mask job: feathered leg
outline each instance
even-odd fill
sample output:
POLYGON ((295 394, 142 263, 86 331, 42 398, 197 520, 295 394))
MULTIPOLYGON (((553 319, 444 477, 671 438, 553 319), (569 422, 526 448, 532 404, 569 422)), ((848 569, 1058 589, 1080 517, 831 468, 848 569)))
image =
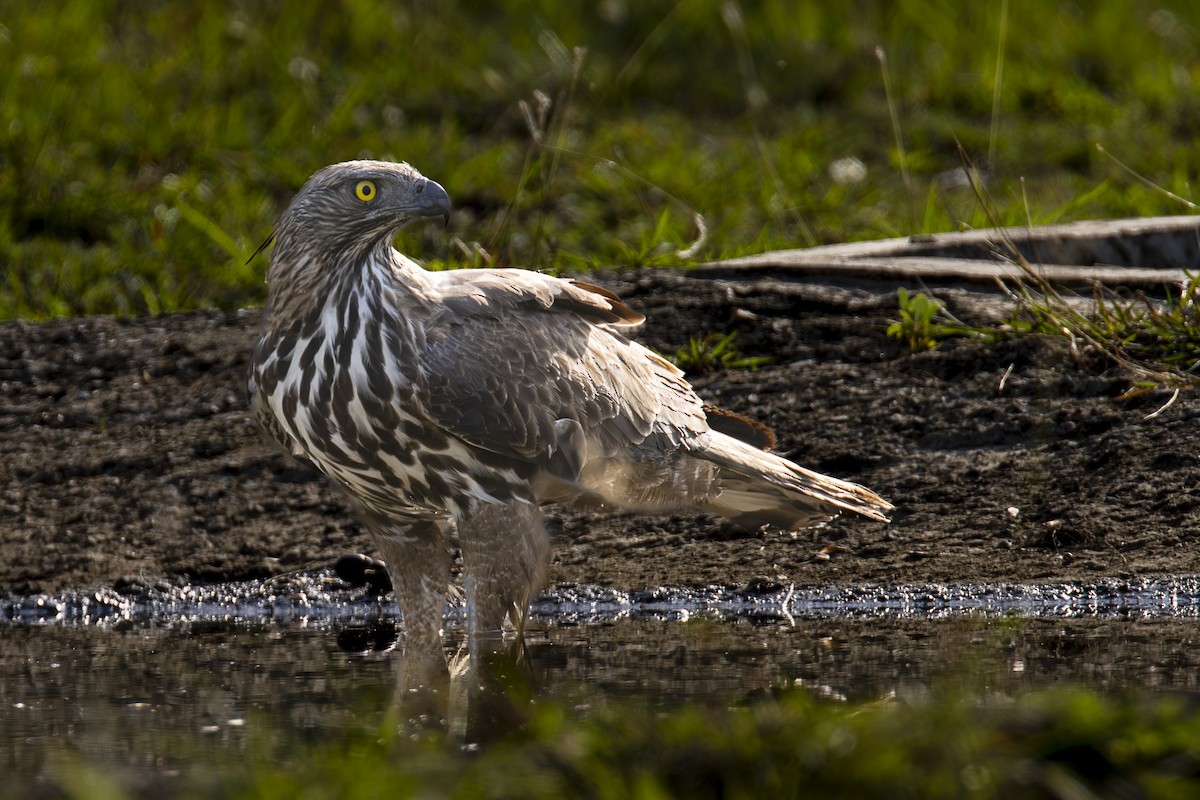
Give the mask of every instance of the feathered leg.
POLYGON ((548 568, 550 548, 539 508, 531 502, 517 501, 505 506, 485 504, 458 522, 458 530, 463 559, 463 579, 467 605, 468 629, 472 641, 498 639, 502 636, 503 624, 506 614, 520 634, 533 594, 541 588, 548 568))
POLYGON ((480 741, 517 727, 529 712, 511 691, 530 682, 529 667, 525 660, 522 635, 531 597, 542 587, 548 567, 550 548, 539 508, 531 503, 519 501, 507 506, 486 504, 458 521, 459 541, 463 557, 463 582, 467 608, 469 659, 453 676, 449 719, 451 732, 466 741, 480 741), (503 626, 506 615, 517 630, 517 640, 508 647, 503 640, 503 626))
POLYGON ((393 583, 396 602, 401 613, 404 630, 404 658, 414 686, 435 673, 444 673, 446 668, 441 636, 450 571, 451 559, 446 543, 449 523, 432 521, 401 525, 370 520, 369 525, 393 583))

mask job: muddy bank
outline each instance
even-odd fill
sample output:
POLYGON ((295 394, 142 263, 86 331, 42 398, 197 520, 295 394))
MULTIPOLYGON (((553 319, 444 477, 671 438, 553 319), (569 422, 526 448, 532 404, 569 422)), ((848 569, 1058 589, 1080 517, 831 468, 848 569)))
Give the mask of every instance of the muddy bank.
MULTIPOLYGON (((1077 359, 1060 343, 1032 339, 991 345, 964 342, 913 356, 882 332, 895 307, 894 287, 798 282, 763 273, 745 281, 650 271, 608 277, 605 283, 650 317, 638 337, 668 353, 694 335, 735 330, 743 353, 773 357, 770 367, 696 378, 700 394, 717 404, 769 422, 779 435, 779 451, 808 467, 870 486, 898 506, 891 526, 848 518, 796 535, 750 534, 704 516, 647 517, 552 510, 556 539, 551 581, 597 583, 631 591, 661 585, 740 585, 761 580, 809 585, 857 583, 1069 580, 1200 571, 1200 513, 1193 489, 1200 474, 1192 443, 1200 426, 1200 399, 1186 395, 1156 418, 1145 418, 1167 399, 1159 393, 1119 402, 1128 380, 1099 359, 1077 359)), ((327 564, 348 553, 371 548, 340 495, 319 477, 264 444, 246 413, 243 380, 260 313, 250 310, 129 320, 97 318, 0 325, 0 596, 85 587, 246 579, 327 564)), ((988 305, 975 293, 945 295, 967 317, 988 305)))

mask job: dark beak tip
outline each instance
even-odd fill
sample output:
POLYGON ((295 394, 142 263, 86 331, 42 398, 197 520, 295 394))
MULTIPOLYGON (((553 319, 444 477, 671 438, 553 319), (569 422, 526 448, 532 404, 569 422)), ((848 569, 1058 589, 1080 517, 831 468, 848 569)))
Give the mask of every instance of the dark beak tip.
POLYGON ((436 182, 428 179, 425 188, 425 196, 422 201, 426 208, 433 212, 428 216, 439 217, 443 220, 443 225, 448 227, 451 215, 451 204, 449 196, 445 189, 436 182))

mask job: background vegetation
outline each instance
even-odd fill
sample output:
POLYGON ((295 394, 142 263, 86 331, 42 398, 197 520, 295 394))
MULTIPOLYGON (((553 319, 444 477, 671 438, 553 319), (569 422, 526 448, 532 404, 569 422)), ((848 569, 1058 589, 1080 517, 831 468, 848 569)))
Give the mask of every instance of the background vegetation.
POLYGON ((731 0, 561 2, 421 0, 403 3, 237 1, 226 3, 8 0, 0 31, 0 317, 152 312, 261 303, 264 260, 244 263, 305 177, 323 164, 355 157, 406 159, 447 187, 458 208, 449 233, 431 226, 404 233, 400 246, 421 258, 445 264, 509 264, 548 269, 686 263, 779 248, 986 225, 970 190, 958 178, 957 140, 984 169, 1004 221, 1018 223, 1184 212, 1178 203, 1132 179, 1095 145, 1184 198, 1197 171, 1200 122, 1200 12, 1190 0, 1141 0, 1071 3, 910 0, 835 3, 731 0))
MULTIPOLYGON (((364 157, 407 160, 446 186, 457 205, 450 232, 429 226, 404 232, 400 247, 438 265, 516 265, 553 270, 688 263, 787 247, 987 225, 959 170, 958 142, 981 167, 1003 223, 1035 223, 1187 211, 1119 166, 1105 152, 1185 199, 1200 165, 1200 8, 1191 0, 1098 0, 1091 2, 912 0, 599 0, 585 4, 538 0, 367 2, 236 0, 227 3, 78 0, 5 0, 0 31, 0 318, 103 313, 136 314, 261 303, 266 259, 244 263, 309 173, 329 162, 364 157)), ((228 760, 193 789, 200 794, 239 796, 439 796, 580 796, 618 797, 794 795, 806 790, 825 796, 1194 796, 1198 717, 1182 703, 1066 692, 991 705, 973 698, 935 698, 927 704, 819 703, 795 691, 759 706, 658 714, 628 712, 582 719, 550 703, 536 711, 523 731, 476 756, 439 744, 393 741, 375 732, 279 759, 274 752, 228 760)), ((125 790, 86 770, 68 794, 123 796, 125 790)))
POLYGON ((397 735, 395 725, 352 731, 340 738, 281 748, 260 737, 236 747, 200 747, 186 769, 130 789, 93 765, 66 763, 54 791, 75 798, 161 796, 321 800, 339 798, 578 798, 604 800, 812 798, 1055 798, 1063 800, 1102 798, 1193 798, 1200 789, 1200 716, 1176 698, 1120 699, 1071 688, 1012 697, 996 693, 984 704, 958 694, 929 694, 850 704, 815 700, 807 691, 787 688, 727 707, 690 705, 664 714, 630 703, 599 706, 585 719, 557 704, 526 705, 523 727, 482 747, 426 734, 397 735))

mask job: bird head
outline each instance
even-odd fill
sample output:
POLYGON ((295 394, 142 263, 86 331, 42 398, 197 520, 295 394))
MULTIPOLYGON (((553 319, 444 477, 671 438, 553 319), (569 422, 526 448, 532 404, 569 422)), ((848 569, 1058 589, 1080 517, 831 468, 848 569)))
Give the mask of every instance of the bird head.
POLYGON ((391 241, 404 224, 419 218, 439 217, 450 222, 450 198, 443 188, 404 163, 380 161, 347 161, 317 170, 284 211, 274 235, 258 249, 274 240, 275 247, 266 279, 269 287, 268 305, 275 309, 276 320, 314 308, 342 276, 351 275, 359 265, 391 262, 391 241))
POLYGON ((349 161, 328 166, 314 173, 290 204, 280 222, 280 239, 291 230, 306 236, 318 236, 326 243, 337 243, 357 249, 390 240, 403 225, 417 218, 441 218, 448 223, 451 207, 449 197, 441 185, 422 176, 417 170, 406 163, 374 161, 349 161))
POLYGON ((349 161, 328 166, 314 173, 285 209, 273 238, 275 245, 268 274, 272 306, 282 301, 281 295, 293 298, 301 305, 321 295, 328 282, 389 247, 399 228, 417 218, 441 218, 448 223, 451 207, 449 197, 441 185, 424 177, 409 164, 377 161, 349 161))

